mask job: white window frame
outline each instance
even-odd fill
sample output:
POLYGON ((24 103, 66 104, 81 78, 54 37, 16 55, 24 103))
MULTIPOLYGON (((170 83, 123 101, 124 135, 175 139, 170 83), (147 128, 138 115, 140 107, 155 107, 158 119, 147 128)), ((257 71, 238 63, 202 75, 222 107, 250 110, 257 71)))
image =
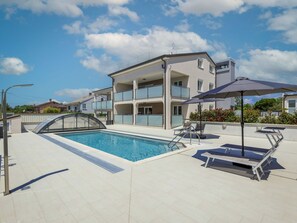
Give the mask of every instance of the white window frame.
POLYGON ((197 82, 197 92, 203 92, 203 87, 204 81, 202 79, 198 79, 197 82), (199 84, 199 82, 201 82, 201 87, 199 84), (200 87, 200 89, 198 88, 200 87))
POLYGON ((215 67, 211 65, 209 65, 209 72, 212 74, 216 73, 215 72, 215 67))
POLYGON ((174 86, 182 86, 182 81, 175 81, 174 84, 174 86))
POLYGON ((174 105, 173 108, 173 115, 177 115, 175 116, 179 115, 182 115, 182 106, 180 105, 174 105))
POLYGON ((82 105, 82 110, 87 110, 87 105, 88 104, 84 103, 82 105))
POLYGON ((202 58, 198 58, 197 61, 197 67, 200 69, 204 69, 204 59, 202 58))
POLYGON ((215 89, 214 88, 214 84, 210 82, 209 85, 209 90, 215 89), (211 87, 212 84, 212 89, 211 87))
POLYGON ((140 113, 139 110, 139 109, 143 109, 143 114, 140 114, 141 115, 148 115, 152 114, 152 106, 141 106, 139 107, 138 108, 138 114, 140 113), (149 109, 151 112, 148 112, 149 109))

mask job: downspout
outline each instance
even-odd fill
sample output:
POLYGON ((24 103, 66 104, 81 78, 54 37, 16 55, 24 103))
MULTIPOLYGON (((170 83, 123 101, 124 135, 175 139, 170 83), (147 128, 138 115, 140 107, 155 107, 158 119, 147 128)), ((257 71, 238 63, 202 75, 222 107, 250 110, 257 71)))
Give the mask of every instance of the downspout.
POLYGON ((167 64, 166 60, 163 59, 165 58, 161 58, 161 59, 163 62, 162 67, 164 71, 165 83, 164 87, 163 85, 164 102, 165 106, 164 107, 164 117, 163 115, 164 122, 164 126, 166 130, 166 120, 167 108, 166 110, 167 102, 166 87, 166 76, 167 64))
POLYGON ((112 80, 112 99, 111 97, 112 103, 112 118, 111 116, 112 120, 112 124, 114 124, 115 120, 115 114, 114 109, 115 111, 114 106, 114 78, 112 77, 111 76, 112 80))

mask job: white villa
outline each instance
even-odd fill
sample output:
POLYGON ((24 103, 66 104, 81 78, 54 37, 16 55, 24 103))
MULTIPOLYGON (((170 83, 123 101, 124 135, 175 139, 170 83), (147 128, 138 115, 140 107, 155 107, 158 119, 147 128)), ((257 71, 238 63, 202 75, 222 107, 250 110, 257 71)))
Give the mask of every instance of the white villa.
POLYGON ((92 106, 93 100, 94 97, 92 93, 89 93, 89 95, 78 99, 71 102, 67 104, 66 103, 67 109, 68 111, 75 112, 79 112, 87 114, 93 114, 94 112, 94 110, 92 106))
MULTIPOLYGON (((95 113, 102 112, 108 112, 108 120, 112 120, 116 124, 123 124, 161 127, 165 129, 170 129, 182 124, 185 119, 189 117, 191 112, 197 111, 197 104, 183 104, 186 100, 202 92, 204 92, 219 86, 216 79, 216 64, 206 52, 200 52, 196 53, 172 54, 160 56, 109 74, 112 79, 113 87, 94 92, 94 102, 93 106, 95 113)), ((226 70, 224 66, 222 76, 230 81, 234 80, 234 69, 230 69, 226 70)), ((211 109, 215 108, 215 103, 204 103, 202 109, 211 109)), ((232 105, 232 101, 224 101, 224 108, 230 108, 232 105)), ((220 79, 219 83, 223 83, 220 79)))
POLYGON ((297 94, 284 94, 283 97, 283 108, 284 108, 286 112, 293 114, 296 112, 297 112, 297 94))

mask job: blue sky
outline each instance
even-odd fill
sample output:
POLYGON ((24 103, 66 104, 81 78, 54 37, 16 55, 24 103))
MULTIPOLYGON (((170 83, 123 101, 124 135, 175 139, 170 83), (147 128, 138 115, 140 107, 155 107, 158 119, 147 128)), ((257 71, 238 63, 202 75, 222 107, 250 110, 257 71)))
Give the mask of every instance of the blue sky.
POLYGON ((34 87, 26 88, 12 89, 8 96, 9 104, 13 106, 21 104, 39 104, 51 98, 63 102, 67 102, 84 95, 93 90, 111 86, 111 80, 106 74, 162 54, 207 51, 216 62, 229 57, 233 58, 236 62, 238 76, 246 76, 251 78, 297 84, 297 0, 176 0, 168 1, 146 0, 141 1, 119 0, 0 0, 0 90, 15 84, 34 83, 34 87))

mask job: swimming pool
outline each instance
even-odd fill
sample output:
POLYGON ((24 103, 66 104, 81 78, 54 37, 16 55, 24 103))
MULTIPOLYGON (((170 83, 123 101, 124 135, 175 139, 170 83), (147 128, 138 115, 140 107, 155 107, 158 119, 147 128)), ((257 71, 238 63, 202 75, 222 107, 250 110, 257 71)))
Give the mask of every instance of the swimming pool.
POLYGON ((74 133, 62 133, 57 135, 80 143, 108 153, 134 162, 137 161, 152 157, 172 151, 177 150, 179 147, 176 145, 172 147, 168 147, 169 141, 152 139, 144 137, 134 136, 126 134, 121 134, 112 132, 102 131, 98 131, 94 132, 74 133))

